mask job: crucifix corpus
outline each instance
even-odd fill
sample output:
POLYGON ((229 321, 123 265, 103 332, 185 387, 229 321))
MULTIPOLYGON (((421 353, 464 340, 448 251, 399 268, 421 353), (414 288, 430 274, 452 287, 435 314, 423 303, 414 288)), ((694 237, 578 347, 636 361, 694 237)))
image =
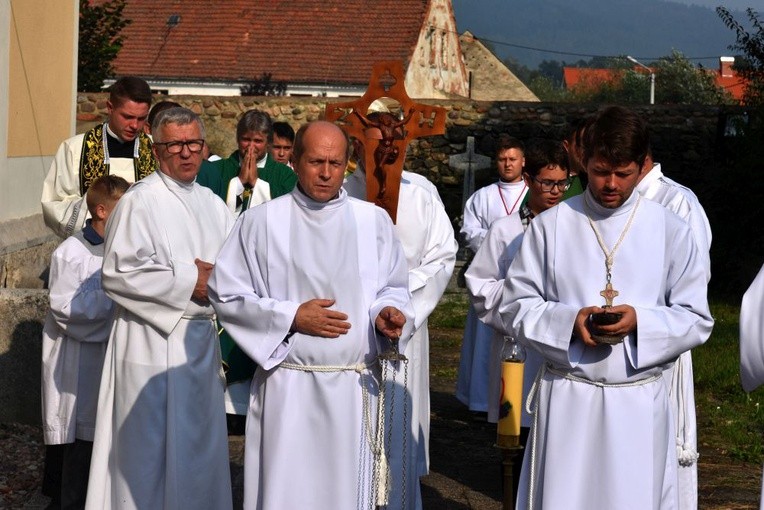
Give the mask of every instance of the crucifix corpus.
POLYGON ((354 101, 326 104, 325 119, 339 125, 349 136, 362 142, 364 147, 363 163, 366 170, 367 201, 373 202, 386 210, 395 224, 396 220, 399 190, 407 146, 410 141, 418 137, 445 134, 446 108, 413 102, 405 90, 403 64, 399 61, 375 63, 367 90, 363 96, 354 101), (372 103, 383 98, 395 100, 400 104, 401 112, 400 117, 388 112, 368 112, 372 103))

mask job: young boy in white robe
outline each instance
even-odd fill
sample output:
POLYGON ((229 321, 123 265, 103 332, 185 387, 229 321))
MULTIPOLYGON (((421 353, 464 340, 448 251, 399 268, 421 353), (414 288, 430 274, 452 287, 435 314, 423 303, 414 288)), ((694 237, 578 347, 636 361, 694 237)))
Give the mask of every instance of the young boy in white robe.
POLYGON ((56 470, 61 482, 57 493, 51 494, 54 506, 57 502, 61 508, 84 508, 95 424, 98 394, 106 347, 110 329, 113 303, 105 294, 101 285, 101 268, 104 250, 103 239, 106 221, 117 202, 130 185, 124 178, 106 174, 94 181, 85 197, 90 217, 81 231, 63 241, 52 255, 50 269, 50 307, 43 330, 42 365, 42 406, 44 441, 46 445, 60 445, 60 463, 53 461, 49 468, 56 470))

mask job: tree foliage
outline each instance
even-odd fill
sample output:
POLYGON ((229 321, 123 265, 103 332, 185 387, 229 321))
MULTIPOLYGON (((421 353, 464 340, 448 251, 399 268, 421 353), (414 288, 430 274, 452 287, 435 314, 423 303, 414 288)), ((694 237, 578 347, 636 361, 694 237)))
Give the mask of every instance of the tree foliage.
POLYGON ((542 101, 547 102, 571 102, 571 93, 559 84, 554 82, 548 77, 541 74, 536 74, 528 84, 528 88, 542 101))
POLYGON ((283 96, 286 92, 286 85, 284 82, 272 81, 272 73, 263 73, 261 77, 253 80, 240 87, 240 93, 244 96, 283 96))
POLYGON ((718 202, 710 205, 726 227, 714 230, 713 245, 726 263, 717 264, 713 278, 719 282, 728 283, 728 288, 739 291, 747 287, 764 260, 764 232, 761 226, 761 219, 764 214, 764 181, 761 177, 764 172, 764 73, 764 27, 753 9, 746 9, 746 15, 751 25, 750 31, 734 18, 726 8, 719 7, 715 10, 726 26, 735 32, 736 42, 728 48, 744 53, 743 58, 736 56, 734 69, 748 81, 743 101, 747 107, 745 112, 727 119, 727 126, 734 125, 733 136, 724 136, 726 166, 716 171, 725 178, 716 180, 717 187, 712 195, 718 202), (729 199, 729 183, 739 183, 734 193, 734 200, 729 199), (732 265, 726 261, 736 261, 732 265))
MULTIPOLYGON (((674 51, 671 55, 662 57, 649 65, 655 75, 655 104, 706 104, 713 105, 732 103, 732 96, 721 87, 717 86, 713 75, 702 68, 694 65, 685 58, 680 52, 674 51)), ((584 102, 630 104, 644 104, 649 102, 651 81, 650 74, 642 68, 636 68, 625 58, 614 59, 610 69, 614 72, 612 80, 594 84, 583 84, 571 91, 573 101, 584 102)))
POLYGON ((78 61, 78 90, 85 92, 96 92, 102 89, 104 80, 113 76, 114 72, 112 64, 123 44, 125 38, 121 34, 122 29, 129 24, 130 20, 124 19, 122 15, 126 0, 111 0, 98 5, 91 5, 90 0, 80 0, 79 22, 78 61))
POLYGON ((714 74, 694 65, 675 49, 670 56, 661 57, 654 65, 656 76, 656 104, 731 104, 733 100, 730 93, 716 84, 714 74))
POLYGON ((736 58, 735 70, 748 80, 744 101, 747 105, 764 105, 764 24, 756 11, 749 7, 745 12, 752 27, 750 32, 739 22, 735 19, 727 8, 721 6, 716 8, 716 12, 728 28, 735 32, 736 43, 729 47, 734 51, 741 51, 745 54, 743 59, 736 58))

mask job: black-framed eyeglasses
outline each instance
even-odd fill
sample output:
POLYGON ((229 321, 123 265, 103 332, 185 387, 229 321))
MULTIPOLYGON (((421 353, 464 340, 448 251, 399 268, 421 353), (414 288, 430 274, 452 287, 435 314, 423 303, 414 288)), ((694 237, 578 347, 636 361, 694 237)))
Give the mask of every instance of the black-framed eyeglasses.
POLYGON ((558 187, 557 188, 559 192, 563 193, 569 189, 571 185, 570 179, 566 179, 561 181, 541 180, 536 177, 531 177, 532 180, 540 185, 542 192, 551 192, 554 187, 558 187))
POLYGON ((197 153, 201 152, 205 144, 205 140, 201 139, 196 140, 161 142, 156 142, 152 145, 164 146, 169 154, 176 155, 181 153, 186 146, 191 153, 197 153))

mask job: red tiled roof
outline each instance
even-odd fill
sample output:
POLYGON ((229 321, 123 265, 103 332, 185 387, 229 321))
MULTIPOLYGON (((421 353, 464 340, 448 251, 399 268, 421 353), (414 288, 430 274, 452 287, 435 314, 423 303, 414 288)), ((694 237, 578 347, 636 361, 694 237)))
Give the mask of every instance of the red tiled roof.
POLYGON ((602 84, 614 81, 621 78, 622 74, 622 70, 610 69, 582 68, 571 67, 563 67, 563 76, 566 89, 580 88, 592 89, 596 88, 602 84))
MULTIPOLYGON (((567 89, 572 89, 577 87, 590 88, 595 88, 604 83, 611 82, 620 79, 622 71, 611 69, 579 68, 568 67, 563 67, 564 84, 567 89)), ((747 84, 747 80, 730 68, 725 76, 720 70, 707 69, 706 72, 713 74, 717 85, 730 93, 734 99, 740 102, 743 98, 747 84)), ((646 72, 641 69, 635 68, 636 72, 646 72)))
POLYGON ((714 73, 717 86, 718 86, 729 92, 736 101, 741 102, 744 96, 747 85, 747 80, 733 71, 733 76, 723 76, 717 71, 709 71, 714 73))
POLYGON ((123 31, 125 42, 115 62, 117 75, 136 75, 146 78, 236 81, 258 78, 264 73, 272 73, 272 80, 296 83, 367 83, 374 63, 384 60, 401 60, 408 66, 428 10, 429 0, 223 0, 213 1, 191 0, 128 0, 122 16, 132 21, 123 31), (168 26, 168 19, 177 13, 181 20, 173 29, 168 26))

